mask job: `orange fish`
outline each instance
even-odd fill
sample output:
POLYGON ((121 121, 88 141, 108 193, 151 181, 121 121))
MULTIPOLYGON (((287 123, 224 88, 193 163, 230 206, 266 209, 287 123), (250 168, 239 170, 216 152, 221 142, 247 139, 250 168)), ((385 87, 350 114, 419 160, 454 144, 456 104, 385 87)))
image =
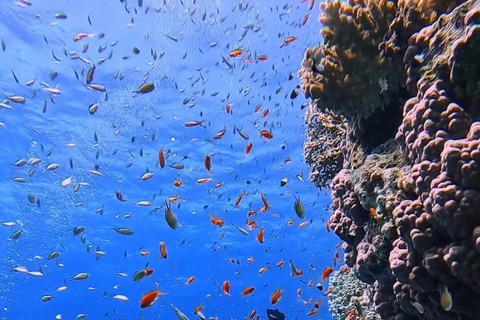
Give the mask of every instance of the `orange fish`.
POLYGON ((202 126, 200 127, 207 128, 202 124, 206 121, 204 120, 200 121, 191 121, 184 123, 184 126, 187 127, 202 126))
POLYGON ((282 267, 285 262, 286 261, 282 260, 277 263, 277 267, 280 267, 278 268, 282 267))
POLYGON ((313 6, 314 6, 315 0, 311 0, 309 6, 309 10, 312 10, 313 6))
POLYGON ((149 254, 149 252, 147 251, 140 251, 140 254, 143 256, 148 256, 149 254))
POLYGON ((163 241, 161 242, 160 243, 160 252, 163 259, 167 259, 167 251, 165 243, 163 241))
POLYGON ((315 315, 318 311, 318 309, 314 309, 310 310, 307 314, 307 316, 311 316, 315 315))
POLYGON ((268 139, 269 140, 273 138, 273 134, 270 132, 266 130, 262 130, 260 133, 260 136, 262 136, 268 139))
POLYGON ((177 196, 170 197, 168 198, 169 202, 174 203, 172 202, 176 202, 179 198, 179 195, 175 195, 177 196))
POLYGON ((230 282, 227 280, 225 280, 222 286, 222 288, 223 292, 227 295, 230 295, 230 282))
POLYGON ((261 228, 258 233, 256 237, 256 238, 259 243, 263 243, 264 241, 264 230, 266 230, 261 228))
POLYGON ((264 110, 264 111, 262 115, 263 119, 264 118, 268 115, 269 111, 269 109, 268 109, 264 110))
POLYGON ((312 287, 313 283, 313 279, 310 279, 308 283, 308 287, 312 287))
POLYGON ((258 60, 263 61, 268 60, 268 57, 265 55, 260 55, 259 57, 258 55, 258 60))
POLYGON ((214 185, 215 188, 219 188, 221 185, 222 187, 223 181, 220 182, 214 185))
POLYGON ((178 179, 178 180, 174 178, 174 186, 178 187, 182 186, 182 182, 181 179, 178 179))
POLYGON ((249 230, 253 230, 255 228, 255 224, 256 224, 254 220, 251 220, 247 222, 248 227, 249 225, 249 230))
POLYGON ((289 37, 285 39, 284 42, 286 44, 290 43, 298 39, 297 37, 289 37))
POLYGON ((300 229, 301 228, 305 227, 308 223, 308 221, 305 221, 300 224, 299 225, 300 229))
POLYGON ((260 194, 261 198, 263 203, 264 203, 264 207, 262 207, 261 212, 266 212, 270 207, 270 205, 263 194, 261 192, 260 194))
POLYGON ((255 289, 255 287, 247 287, 247 288, 243 290, 241 296, 245 296, 251 294, 255 289))
POLYGON ((218 226, 221 227, 224 225, 224 221, 223 220, 219 218, 215 218, 211 213, 210 215, 210 219, 213 224, 218 226))
POLYGON ((213 139, 221 139, 224 135, 226 132, 226 128, 224 128, 213 136, 213 139))
POLYGON ((236 57, 241 55, 245 53, 245 50, 237 49, 233 50, 229 53, 230 58, 231 57, 236 57))
POLYGON ((213 179, 209 178, 202 178, 200 179, 199 179, 195 182, 198 184, 207 183, 205 182, 209 182, 213 179))
POLYGON ((249 154, 251 150, 253 145, 251 144, 253 143, 250 143, 246 146, 245 153, 247 155, 249 154))
POLYGON ((232 113, 231 110, 232 104, 227 104, 226 107, 226 112, 228 113, 232 113))
POLYGON ((195 278, 196 277, 192 276, 188 278, 186 282, 187 285, 191 284, 195 279, 195 278))
POLYGON ((374 222, 378 222, 379 220, 376 210, 374 208, 370 208, 370 213, 373 218, 374 222))
POLYGON ((257 312, 258 311, 255 310, 251 311, 251 312, 248 317, 248 320, 252 319, 256 314, 257 312))
POLYGON ((212 173, 211 168, 211 160, 210 155, 206 154, 208 155, 205 155, 204 161, 204 165, 207 172, 212 173))
POLYGON ((288 225, 290 226, 294 224, 293 220, 288 220, 287 222, 287 226, 288 225))
POLYGON ((80 33, 76 35, 73 39, 73 41, 77 42, 78 41, 85 38, 91 38, 95 35, 93 34, 80 33))
POLYGON ((326 267, 323 272, 321 277, 322 281, 326 282, 325 281, 330 275, 333 271, 333 267, 326 267))
POLYGON ((141 298, 141 303, 140 305, 142 309, 150 307, 154 306, 153 305, 160 295, 164 295, 167 293, 163 293, 158 290, 158 285, 156 282, 156 289, 152 291, 150 291, 144 294, 141 298))
POLYGON ((161 148, 159 151, 158 156, 159 164, 162 169, 165 167, 165 161, 164 152, 164 148, 161 148))
POLYGON ((247 217, 249 218, 254 215, 259 211, 257 210, 249 210, 247 213, 247 217))
POLYGON ((261 107, 261 105, 257 105, 254 110, 255 113, 258 112, 261 107))
POLYGON ((302 25, 305 25, 309 18, 310 14, 309 12, 303 19, 302 25))
POLYGON ((271 296, 270 298, 271 302, 272 305, 276 304, 278 302, 283 291, 283 289, 277 289, 271 296))
POLYGON ((239 205, 241 201, 243 196, 247 194, 243 191, 236 199, 234 205, 237 206, 239 205))
POLYGON ((253 262, 254 260, 254 258, 252 257, 248 257, 247 260, 249 262, 253 262))
POLYGON ((268 267, 263 267, 259 269, 259 274, 261 274, 268 270, 268 267))
POLYGON ((288 157, 284 159, 284 164, 288 163, 292 160, 290 159, 292 158, 288 157))

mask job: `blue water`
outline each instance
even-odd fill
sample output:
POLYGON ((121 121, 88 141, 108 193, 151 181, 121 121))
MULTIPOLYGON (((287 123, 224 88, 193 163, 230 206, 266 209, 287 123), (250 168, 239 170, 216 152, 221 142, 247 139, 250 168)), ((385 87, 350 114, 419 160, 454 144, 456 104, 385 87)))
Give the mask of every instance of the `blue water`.
POLYGON ((74 319, 80 313, 88 314, 88 319, 138 319, 175 319, 169 301, 193 319, 193 307, 203 304, 205 316, 221 319, 243 319, 254 309, 266 320, 265 308, 270 308, 270 295, 278 288, 284 289, 281 299, 275 306, 291 319, 304 319, 314 305, 305 306, 297 297, 297 289, 302 288, 301 300, 324 299, 317 316, 330 320, 326 298, 315 286, 324 267, 331 265, 337 239, 325 230, 329 198, 308 182, 308 169, 301 154, 305 131, 301 104, 306 101, 301 94, 292 101, 289 94, 300 82, 296 75, 305 49, 319 43, 318 4, 310 12, 306 1, 229 1, 193 0, 144 1, 142 9, 135 0, 126 4, 119 1, 71 0, 32 0, 32 4, 22 7, 9 0, 2 0, 0 14, 0 36, 7 47, 0 54, 0 93, 27 98, 26 104, 10 103, 14 110, 0 109, 0 168, 0 222, 17 222, 15 227, 0 226, 0 319, 54 319, 58 313, 65 319, 74 319), (270 210, 252 217, 265 231, 265 243, 256 241, 257 228, 246 237, 232 227, 231 222, 246 229, 247 211, 261 208, 260 191, 271 204, 270 210), (64 48, 96 63, 102 57, 108 59, 95 70, 93 84, 105 85, 108 94, 86 89, 84 76, 90 65, 63 55, 64 48), (165 221, 163 205, 166 199, 179 194, 180 198, 172 207, 181 226, 176 230, 170 229, 165 221), (140 310, 141 295, 155 288, 154 281, 165 294, 151 308, 140 310), (293 211, 293 194, 300 196, 306 209, 306 227, 298 228, 301 221, 293 211), (134 97, 132 93, 143 83, 146 72, 157 88, 151 93, 134 97), (158 166, 157 153, 165 147, 167 165, 182 163, 186 167, 181 170, 158 166), (131 277, 145 266, 156 270, 148 279, 134 284, 131 277), (41 271, 45 276, 37 277, 11 271, 16 266, 24 266, 30 271, 41 271), (12 166, 18 159, 41 158, 38 165, 12 166), (305 273, 292 279, 288 264, 289 258, 305 273), (41 82, 62 90, 51 101, 41 82), (72 234, 75 226, 85 226, 85 244, 72 234), (211 154, 213 174, 208 174, 203 165, 204 154, 211 154), (73 282, 67 279, 79 272, 89 272, 88 280, 73 282), (159 259, 159 240, 167 244, 168 260, 159 259), (130 237, 115 233, 113 227, 127 227, 135 232, 130 237), (248 50, 242 57, 228 58, 229 52, 238 47, 248 50), (221 229, 210 222, 209 213, 224 220, 225 224, 221 229), (205 127, 184 127, 185 121, 204 120, 205 127), (233 132, 234 124, 249 134, 248 142, 233 132), (73 42, 73 37, 79 33, 96 34, 93 38, 73 42), (224 279, 231 282, 231 297, 221 293, 224 279), (267 142, 256 129, 272 131, 274 138, 267 142), (256 288, 251 296, 241 297, 241 291, 250 285, 256 288), (213 135, 225 127, 228 131, 221 140, 212 140, 213 135), (243 190, 248 193, 237 208, 233 202, 243 190), (280 44, 289 36, 297 36, 297 40, 281 48, 280 44), (155 175, 147 181, 139 180, 148 168, 155 175), (97 101, 99 110, 91 116, 87 108, 97 101), (114 195, 118 189, 129 202, 121 203, 114 195), (58 260, 46 260, 52 251, 61 252, 58 260), (115 294, 127 295, 129 302, 113 300, 115 294), (252 152, 246 157, 244 148, 249 141, 253 143, 252 152), (141 207, 134 203, 142 200, 151 201, 151 207, 141 207), (235 65, 231 70, 222 61, 222 55, 235 65), (173 178, 180 178, 184 185, 178 188, 173 185, 173 178), (23 233, 16 241, 9 238, 19 229, 23 233), (210 177, 212 182, 197 184, 196 179, 210 177), (268 55, 267 61, 255 61, 255 55, 268 55), (45 170, 50 163, 60 164, 57 170, 45 170), (55 13, 67 13, 67 19, 55 19, 55 13), (72 184, 62 188, 62 181, 70 176, 72 184), (55 295, 51 301, 41 302, 43 295, 55 295), (309 22, 302 26, 303 16, 311 12, 309 22), (102 176, 90 174, 96 164, 102 176), (189 285, 184 284, 189 276, 195 276, 195 281, 189 285), (253 25, 242 39, 244 25, 253 25), (226 112, 227 103, 232 103, 233 115, 226 112), (97 260, 94 250, 107 252, 97 260), (261 275, 257 272, 264 266, 272 267, 261 275), (281 178, 288 178, 288 185, 280 187, 281 178), (17 177, 26 178, 25 183, 11 181, 17 177), (282 269, 275 266, 280 260, 286 261, 282 269), (33 204, 27 199, 30 193, 36 197, 33 204), (84 54, 81 49, 86 42, 90 46, 84 54), (157 52, 157 61, 150 54, 152 48, 157 52), (262 112, 268 108, 271 112, 263 119, 262 112), (225 182, 219 189, 212 186, 221 181, 225 182), (98 47, 104 45, 108 48, 99 54, 98 47), (112 76, 124 73, 123 81, 112 76), (28 80, 37 80, 29 87, 25 85, 28 80), (141 53, 133 54, 132 47, 137 47, 141 53), (253 109, 260 104, 262 108, 256 114, 253 109), (289 218, 295 222, 293 226, 286 225, 289 218), (149 252, 149 256, 140 256, 142 250, 149 252), (11 69, 20 81, 16 84, 11 69), (165 35, 177 37, 177 43, 165 35), (303 172, 303 181, 295 177, 303 172), (68 290, 57 292, 65 284, 68 290), (59 75, 51 80, 53 70, 59 75), (78 192, 72 189, 81 182, 78 192))

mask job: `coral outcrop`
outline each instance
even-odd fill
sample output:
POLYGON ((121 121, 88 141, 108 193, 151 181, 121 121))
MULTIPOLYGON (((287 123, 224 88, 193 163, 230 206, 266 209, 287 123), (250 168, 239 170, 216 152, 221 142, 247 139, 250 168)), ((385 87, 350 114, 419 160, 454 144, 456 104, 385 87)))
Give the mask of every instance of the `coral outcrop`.
MULTIPOLYGON (((314 155, 317 150, 334 146, 335 154, 343 156, 336 167, 324 167, 320 157, 310 157, 308 162, 316 172, 329 171, 323 182, 331 177, 332 213, 326 227, 344 241, 345 262, 372 295, 367 308, 374 307, 381 319, 451 319, 460 320, 480 319, 480 268, 480 58, 480 1, 431 1, 425 0, 385 1, 351 0, 346 2, 329 1, 321 5, 324 41, 320 46, 307 50, 300 72, 304 94, 312 100, 310 114, 330 111, 344 118, 342 142, 337 139, 328 145, 329 136, 315 137, 326 130, 310 121, 308 128, 309 141, 323 141, 318 145, 305 143, 305 155, 314 155), (361 162, 353 158, 356 150, 361 150, 361 162), (451 296, 452 306, 445 302, 451 296)), ((335 319, 346 319, 339 304, 349 303, 333 297, 330 306, 335 319)), ((355 318, 362 319, 361 310, 355 318)), ((336 273, 340 280, 346 276, 336 273)), ((321 179, 313 175, 314 182, 321 179)))

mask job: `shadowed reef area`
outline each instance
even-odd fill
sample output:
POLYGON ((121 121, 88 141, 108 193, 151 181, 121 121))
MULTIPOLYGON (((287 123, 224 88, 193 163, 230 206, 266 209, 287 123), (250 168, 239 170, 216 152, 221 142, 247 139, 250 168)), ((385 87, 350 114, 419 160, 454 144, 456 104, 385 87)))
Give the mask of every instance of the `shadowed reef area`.
POLYGON ((304 156, 311 168, 310 179, 320 188, 330 188, 333 205, 327 228, 342 240, 347 268, 342 268, 331 282, 332 296, 330 307, 335 320, 351 319, 480 319, 480 1, 414 0, 383 1, 351 0, 346 2, 328 1, 321 4, 322 43, 306 50, 299 73, 304 94, 312 100, 306 109, 307 137, 304 147, 304 156))

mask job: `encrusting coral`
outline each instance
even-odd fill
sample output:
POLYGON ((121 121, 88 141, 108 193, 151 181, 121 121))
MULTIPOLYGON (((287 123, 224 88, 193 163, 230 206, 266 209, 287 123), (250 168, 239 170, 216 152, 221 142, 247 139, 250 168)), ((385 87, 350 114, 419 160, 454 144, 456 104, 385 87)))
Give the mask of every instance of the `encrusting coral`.
MULTIPOLYGON (((325 26, 323 44, 306 52, 300 73, 305 94, 312 99, 311 114, 328 110, 345 118, 343 142, 334 141, 336 155, 341 149, 343 167, 337 166, 332 181, 332 213, 326 227, 344 241, 345 262, 373 296, 370 301, 382 319, 450 319, 460 320, 480 319, 480 231, 480 58, 480 0, 460 1, 384 1, 352 0, 345 3, 330 0, 321 6, 320 20, 325 26), (397 120, 395 131, 379 130, 384 139, 366 140, 365 127, 382 119, 391 126, 391 118, 397 120), (361 163, 353 161, 349 139, 362 147, 361 163)), ((328 148, 328 136, 320 138, 314 136, 323 132, 311 122, 308 127, 310 141, 322 141, 322 148, 328 148)), ((334 297, 329 305, 336 319, 346 319, 340 305, 347 302, 334 297)), ((313 169, 320 173, 322 157, 310 157, 313 169)), ((320 145, 305 145, 305 154, 315 154, 320 145)), ((361 310, 355 319, 363 319, 361 310)))

